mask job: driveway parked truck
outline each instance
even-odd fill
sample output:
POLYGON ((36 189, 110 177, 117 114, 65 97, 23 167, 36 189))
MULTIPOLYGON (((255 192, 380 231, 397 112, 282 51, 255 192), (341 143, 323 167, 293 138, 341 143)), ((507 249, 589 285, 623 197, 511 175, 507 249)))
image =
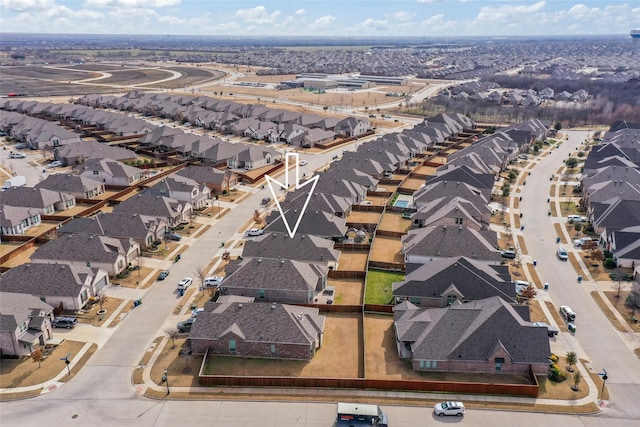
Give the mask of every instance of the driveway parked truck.
POLYGON ((338 403, 337 418, 337 426, 355 427, 366 426, 388 427, 388 420, 387 416, 378 405, 372 404, 346 403, 338 403))

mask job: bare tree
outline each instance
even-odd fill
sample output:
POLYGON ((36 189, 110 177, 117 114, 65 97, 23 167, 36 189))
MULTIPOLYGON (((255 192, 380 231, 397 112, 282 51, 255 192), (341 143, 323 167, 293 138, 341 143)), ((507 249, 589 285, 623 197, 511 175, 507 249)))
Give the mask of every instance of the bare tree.
POLYGON ((103 305, 107 302, 108 298, 104 290, 100 290, 97 296, 98 302, 99 305, 101 310, 103 310, 103 305))
POLYGON ((204 294, 204 290, 205 288, 204 281, 206 277, 206 273, 205 269, 201 266, 197 266, 195 270, 196 274, 200 281, 200 286, 202 290, 203 296, 204 294))
POLYGON ((172 347, 170 348, 174 349, 175 347, 175 339, 179 337, 179 333, 178 329, 174 327, 172 327, 165 329, 165 333, 172 341, 172 347))
POLYGON ((537 291, 535 287, 531 285, 530 285, 521 291, 521 296, 526 299, 528 300, 533 299, 537 296, 537 291))

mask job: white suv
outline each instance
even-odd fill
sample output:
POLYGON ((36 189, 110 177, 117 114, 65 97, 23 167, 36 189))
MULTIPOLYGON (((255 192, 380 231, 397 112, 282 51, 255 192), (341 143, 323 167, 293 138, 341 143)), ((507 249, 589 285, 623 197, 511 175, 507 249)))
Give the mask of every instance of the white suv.
POLYGON ((183 278, 178 284, 178 286, 177 286, 179 290, 182 289, 186 290, 191 284, 193 281, 193 279, 188 277, 187 278, 183 278))
POLYGON ((445 401, 435 405, 434 410, 435 414, 439 416, 452 415, 463 416, 465 412, 465 408, 463 402, 445 401))

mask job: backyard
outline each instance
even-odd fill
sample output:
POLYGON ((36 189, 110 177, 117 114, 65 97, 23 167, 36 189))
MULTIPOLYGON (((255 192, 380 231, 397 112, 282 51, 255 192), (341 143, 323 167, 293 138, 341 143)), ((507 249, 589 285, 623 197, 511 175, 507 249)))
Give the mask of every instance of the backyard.
POLYGON ((369 270, 367 274, 365 304, 393 304, 392 283, 404 280, 405 275, 402 273, 390 272, 378 270, 369 270))
POLYGON ((403 264, 403 256, 401 252, 402 248, 402 243, 400 238, 394 238, 382 236, 376 236, 373 240, 370 255, 370 261, 375 261, 387 263, 403 264))

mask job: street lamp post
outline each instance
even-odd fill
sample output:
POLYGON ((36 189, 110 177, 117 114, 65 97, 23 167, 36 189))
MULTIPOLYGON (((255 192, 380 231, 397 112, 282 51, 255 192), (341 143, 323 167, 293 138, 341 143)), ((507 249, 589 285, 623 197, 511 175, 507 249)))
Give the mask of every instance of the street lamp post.
POLYGON ((170 390, 168 380, 168 370, 169 369, 165 368, 163 373, 162 380, 166 385, 167 391, 166 395, 168 396, 170 394, 170 390))

